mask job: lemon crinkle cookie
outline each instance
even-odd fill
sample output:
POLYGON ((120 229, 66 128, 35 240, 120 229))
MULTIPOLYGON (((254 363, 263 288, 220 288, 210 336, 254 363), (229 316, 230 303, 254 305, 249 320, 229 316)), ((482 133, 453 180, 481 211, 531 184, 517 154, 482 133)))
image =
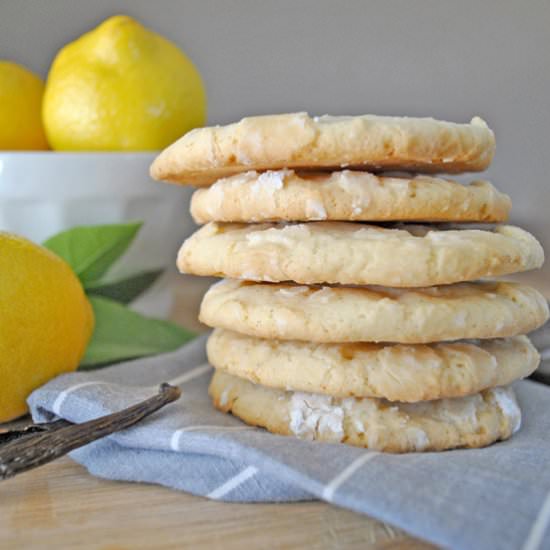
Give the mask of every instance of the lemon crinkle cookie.
POLYGON ((410 221, 435 222, 442 221, 465 222, 502 222, 507 220, 511 204, 510 197, 497 191, 489 182, 480 180, 466 185, 450 180, 425 176, 380 176, 365 172, 347 170, 329 173, 297 173, 291 170, 261 172, 248 172, 219 180, 210 187, 199 189, 192 195, 191 214, 196 222, 202 224, 211 221, 235 222, 296 221, 330 220, 339 221, 410 221))
POLYGON ((526 335, 497 340, 445 342, 413 345, 360 343, 336 344, 323 344, 294 341, 281 341, 260 339, 217 328, 208 339, 207 348, 209 362, 216 368, 264 386, 282 389, 326 394, 338 397, 379 397, 394 401, 413 402, 469 395, 490 387, 507 385, 517 379, 528 376, 538 367, 540 357, 526 335))
POLYGON ((478 282, 413 289, 401 289, 378 287, 305 286, 288 283, 271 284, 232 280, 223 280, 212 286, 204 296, 200 310, 200 320, 209 326, 220 327, 261 338, 295 340, 326 343, 363 342, 429 343, 443 340, 500 338, 523 334, 536 329, 549 319, 548 301, 536 290, 523 284, 508 282, 478 282))
POLYGON ((372 284, 396 287, 419 287, 454 283, 533 269, 542 266, 544 255, 541 244, 529 233, 515 226, 498 226, 492 230, 468 229, 444 229, 409 224, 391 228, 347 222, 316 222, 292 224, 227 224, 210 222, 185 241, 178 255, 177 265, 182 272, 198 275, 226 277, 270 282, 293 281, 300 283, 372 284))
POLYGON ((208 185, 220 178, 247 171, 288 168, 295 169, 337 169, 349 167, 364 169, 454 173, 485 170, 491 162, 495 147, 494 134, 483 120, 476 116, 469 124, 459 124, 427 118, 396 117, 371 115, 355 116, 333 116, 311 117, 304 112, 245 118, 234 124, 196 129, 188 133, 167 148, 156 158, 151 167, 151 176, 156 179, 200 185, 208 185))
POLYGON ((520 426, 521 415, 512 387, 500 387, 486 390, 467 397, 412 403, 390 402, 384 399, 368 398, 337 398, 325 395, 277 390, 261 386, 223 372, 216 371, 210 385, 209 392, 216 407, 224 412, 230 412, 248 424, 263 427, 276 434, 297 436, 302 438, 336 443, 341 442, 380 451, 395 452, 426 451, 440 451, 460 447, 483 447, 496 441, 509 438, 520 426))

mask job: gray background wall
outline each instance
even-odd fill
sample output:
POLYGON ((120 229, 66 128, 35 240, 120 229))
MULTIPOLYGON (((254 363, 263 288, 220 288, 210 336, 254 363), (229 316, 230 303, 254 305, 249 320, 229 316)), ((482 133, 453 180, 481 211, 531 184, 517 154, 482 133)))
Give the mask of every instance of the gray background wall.
POLYGON ((250 114, 306 110, 313 114, 402 114, 437 117, 455 121, 468 121, 476 113, 486 119, 497 135, 497 155, 486 176, 514 198, 513 221, 533 231, 550 251, 550 1, 478 1, 398 0, 394 1, 326 0, 155 0, 0 0, 0 57, 13 59, 44 75, 57 49, 110 15, 125 12, 179 44, 195 62, 205 79, 209 100, 209 123, 226 123, 250 114))

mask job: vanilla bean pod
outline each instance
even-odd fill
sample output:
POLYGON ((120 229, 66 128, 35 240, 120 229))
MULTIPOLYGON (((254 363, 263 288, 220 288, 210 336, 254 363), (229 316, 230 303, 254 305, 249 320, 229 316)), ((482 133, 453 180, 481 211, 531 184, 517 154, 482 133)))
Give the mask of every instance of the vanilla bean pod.
POLYGON ((0 430, 0 446, 14 440, 32 436, 41 433, 54 431, 62 427, 73 425, 73 424, 65 420, 62 419, 52 422, 40 424, 32 424, 21 429, 13 430, 0 430))
POLYGON ((20 430, 13 433, 8 432, 0 435, 0 480, 7 479, 25 471, 38 467, 64 455, 75 449, 115 432, 129 427, 168 404, 178 399, 181 394, 179 388, 166 384, 161 384, 158 394, 142 402, 121 411, 80 424, 72 424, 65 421, 57 421, 50 424, 50 428, 42 428, 38 425, 31 426, 28 430, 20 430))

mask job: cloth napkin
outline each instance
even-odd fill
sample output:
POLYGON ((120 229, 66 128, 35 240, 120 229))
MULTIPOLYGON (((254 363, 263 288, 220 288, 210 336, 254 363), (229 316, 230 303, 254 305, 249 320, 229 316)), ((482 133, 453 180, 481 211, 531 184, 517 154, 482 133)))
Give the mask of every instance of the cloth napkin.
POLYGON ((422 538, 448 548, 471 550, 517 549, 530 550, 550 548, 550 450, 550 388, 531 381, 518 382, 515 386, 523 415, 523 426, 510 440, 481 449, 398 455, 379 453, 339 444, 320 443, 273 435, 261 429, 246 426, 236 418, 215 411, 206 394, 212 370, 205 358, 205 338, 201 337, 174 353, 135 361, 92 372, 79 372, 58 377, 33 393, 29 399, 33 418, 39 422, 62 418, 79 423, 125 408, 152 395, 163 380, 182 387, 182 397, 137 425, 76 450, 70 455, 95 475, 110 479, 155 483, 215 499, 238 502, 274 502, 321 499, 392 524, 422 538))

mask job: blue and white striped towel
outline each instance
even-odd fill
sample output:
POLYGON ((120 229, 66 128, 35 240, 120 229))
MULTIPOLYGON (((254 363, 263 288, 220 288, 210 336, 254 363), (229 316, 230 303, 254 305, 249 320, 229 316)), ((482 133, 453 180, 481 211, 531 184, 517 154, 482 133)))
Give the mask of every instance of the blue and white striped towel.
POLYGON ((49 421, 58 416, 78 423, 122 409, 150 396, 161 382, 169 381, 182 387, 183 397, 134 427, 72 452, 72 457, 95 475, 111 479, 156 483, 216 499, 241 502, 256 501, 290 501, 319 498, 393 524, 417 536, 449 548, 469 550, 518 549, 530 550, 550 548, 550 422, 550 388, 528 381, 516 383, 517 394, 524 413, 523 427, 511 440, 478 450, 459 450, 442 453, 394 455, 371 452, 349 446, 311 442, 269 434, 262 429, 247 427, 237 419, 214 410, 206 393, 211 368, 205 363, 204 338, 200 338, 175 353, 136 361, 93 372, 63 375, 33 393, 29 401, 35 421, 49 421))

